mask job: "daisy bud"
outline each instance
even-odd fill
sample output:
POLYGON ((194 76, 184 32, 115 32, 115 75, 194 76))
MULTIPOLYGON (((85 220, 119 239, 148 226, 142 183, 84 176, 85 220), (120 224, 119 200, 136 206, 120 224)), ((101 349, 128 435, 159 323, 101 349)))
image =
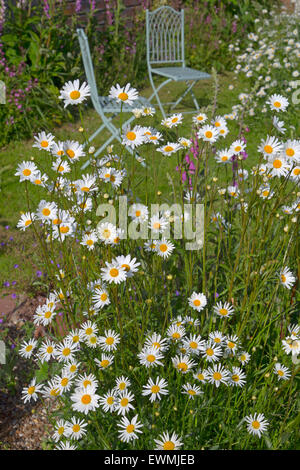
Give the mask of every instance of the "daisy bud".
POLYGON ((113 205, 113 200, 111 199, 107 202, 112 205, 113 205))
POLYGON ((156 415, 158 417, 160 414, 157 410, 155 413, 155 417, 156 415))
POLYGON ((252 396, 251 398, 254 402, 256 400, 256 396, 252 396))
POLYGON ((173 278, 173 277, 170 273, 168 276, 167 274, 167 279, 170 280, 174 279, 173 278))
POLYGON ((277 392, 278 391, 278 387, 275 387, 274 390, 275 391, 277 392))
POLYGON ((106 200, 109 196, 106 192, 103 196, 106 200))
POLYGON ((290 228, 286 225, 284 228, 284 232, 287 233, 289 229, 290 228))
POLYGON ((217 182, 218 180, 218 178, 217 177, 213 177, 213 182, 217 182))
POLYGON ((152 299, 146 299, 146 303, 149 304, 153 303, 152 302, 152 299))
POLYGON ((277 362, 278 360, 277 356, 276 355, 273 359, 274 362, 277 362))
POLYGON ((81 126, 78 130, 79 132, 83 132, 84 130, 83 126, 82 128, 81 126))
POLYGON ((88 154, 93 154, 95 151, 95 147, 93 146, 91 146, 88 151, 90 153, 88 154))
POLYGON ((295 217, 294 217, 290 220, 294 223, 298 222, 297 221, 297 218, 295 217))
POLYGON ((157 191, 157 195, 160 196, 162 194, 161 191, 157 191))
POLYGON ((267 379, 270 375, 270 373, 266 373, 265 376, 267 379))
POLYGON ((211 188, 211 186, 209 185, 207 185, 207 190, 210 190, 211 188))

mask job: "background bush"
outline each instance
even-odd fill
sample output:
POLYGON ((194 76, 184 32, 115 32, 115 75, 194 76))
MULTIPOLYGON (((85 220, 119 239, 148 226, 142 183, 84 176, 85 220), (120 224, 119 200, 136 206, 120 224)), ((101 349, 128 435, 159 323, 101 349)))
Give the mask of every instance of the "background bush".
POLYGON ((97 30, 97 2, 90 2, 90 10, 86 16, 81 15, 81 2, 76 2, 76 12, 71 16, 66 14, 65 0, 58 2, 54 0, 39 2, 34 6, 30 0, 13 1, 0 0, 0 78, 6 85, 6 105, 0 107, 0 145, 2 146, 14 139, 20 139, 29 137, 40 128, 49 129, 70 117, 62 107, 57 98, 59 89, 64 82, 79 76, 84 77, 76 31, 77 26, 83 26, 88 36, 98 79, 99 93, 106 94, 113 81, 130 82, 140 89, 147 85, 148 78, 146 64, 145 31, 145 8, 153 9, 167 3, 177 9, 185 8, 185 35, 187 66, 209 70, 213 65, 218 71, 231 70, 233 57, 228 50, 228 42, 237 39, 243 40, 246 31, 251 30, 260 8, 275 5, 269 0, 262 0, 259 4, 249 0, 239 1, 235 0, 223 2, 219 0, 174 1, 143 1, 134 18, 124 16, 124 6, 121 0, 106 0, 106 22, 103 30, 97 30))

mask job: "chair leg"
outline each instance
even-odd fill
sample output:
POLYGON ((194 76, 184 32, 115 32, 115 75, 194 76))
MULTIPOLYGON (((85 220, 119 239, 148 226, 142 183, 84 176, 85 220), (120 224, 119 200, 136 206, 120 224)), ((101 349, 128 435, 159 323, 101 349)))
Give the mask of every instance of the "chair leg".
MULTIPOLYGON (((193 92, 192 89, 196 82, 197 81, 193 81, 188 87, 185 91, 179 98, 171 107, 170 109, 174 109, 182 100, 189 92, 192 95, 193 101, 197 110, 199 109, 199 106, 197 102, 193 92)), ((188 84, 188 82, 185 83, 188 84)))

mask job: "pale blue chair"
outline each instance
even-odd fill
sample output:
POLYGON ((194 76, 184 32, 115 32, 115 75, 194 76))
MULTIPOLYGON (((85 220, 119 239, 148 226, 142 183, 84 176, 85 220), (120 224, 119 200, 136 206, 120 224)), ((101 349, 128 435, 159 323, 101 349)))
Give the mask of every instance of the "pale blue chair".
MULTIPOLYGON (((116 102, 116 100, 111 98, 98 95, 97 87, 94 72, 90 51, 88 40, 86 35, 83 29, 77 29, 77 35, 79 40, 84 67, 87 81, 89 86, 90 86, 91 98, 94 108, 101 118, 103 124, 89 137, 88 142, 91 142, 105 127, 110 131, 111 135, 103 145, 96 151, 94 155, 97 156, 114 140, 122 141, 120 134, 120 130, 112 123, 112 119, 119 114, 121 111, 121 104, 116 102)), ((153 107, 147 99, 143 97, 140 97, 134 101, 134 107, 124 103, 122 107, 122 112, 126 113, 131 112, 133 108, 149 107, 153 107)), ((131 117, 122 124, 122 128, 126 127, 131 122, 136 118, 133 114, 131 117)), ((82 166, 82 170, 90 164, 90 159, 82 166)), ((130 148, 126 147, 131 154, 135 153, 130 148)), ((139 158, 137 154, 135 154, 137 159, 139 158)))
MULTIPOLYGON (((197 81, 210 78, 209 74, 185 66, 184 33, 184 9, 178 12, 169 6, 163 6, 151 12, 146 9, 146 40, 147 62, 149 77, 153 91, 150 100, 155 96, 164 119, 166 115, 158 93, 161 88, 172 81, 178 82, 182 81, 186 82, 187 87, 185 91, 176 102, 163 103, 166 105, 171 105, 170 109, 174 109, 189 92, 191 94, 196 110, 199 110, 199 105, 195 97, 192 89, 197 81), (167 78, 156 88, 153 78, 154 74, 167 78)), ((184 111, 187 113, 196 111, 184 111)))

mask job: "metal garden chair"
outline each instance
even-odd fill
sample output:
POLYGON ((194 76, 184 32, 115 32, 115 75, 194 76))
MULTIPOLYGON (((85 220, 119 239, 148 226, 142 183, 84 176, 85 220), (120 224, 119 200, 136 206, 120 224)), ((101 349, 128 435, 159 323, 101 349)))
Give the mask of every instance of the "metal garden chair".
MULTIPOLYGON (((102 120, 102 125, 89 137, 88 142, 91 142, 105 127, 110 131, 111 135, 103 145, 95 152, 95 156, 99 155, 112 141, 116 139, 121 143, 121 138, 119 134, 119 131, 112 122, 112 119, 121 112, 121 104, 116 102, 114 99, 107 97, 99 96, 97 90, 96 82, 94 72, 88 40, 86 35, 83 29, 77 29, 77 33, 80 45, 83 63, 88 84, 90 85, 91 98, 94 108, 101 118, 102 120), (111 116, 107 116, 108 113, 111 116)), ((136 107, 150 107, 151 105, 147 99, 143 97, 139 97, 134 103, 136 107)), ((124 103, 122 107, 122 112, 132 112, 133 107, 124 103)), ((127 126, 130 122, 134 120, 135 116, 134 115, 122 124, 122 128, 127 126)), ((90 159, 83 165, 82 169, 86 168, 89 165, 90 159)), ((133 155, 133 151, 129 148, 126 149, 133 155)), ((138 160, 138 155, 135 156, 138 160)))
POLYGON ((163 104, 172 105, 170 109, 174 109, 189 92, 191 95, 196 109, 199 110, 199 106, 192 89, 197 81, 210 78, 209 74, 185 66, 184 35, 184 9, 179 12, 168 6, 163 6, 151 12, 146 9, 146 35, 147 63, 150 80, 153 90, 150 100, 155 96, 163 116, 167 117, 159 97, 158 93, 161 88, 172 81, 184 81, 187 85, 187 89, 176 102, 165 103, 163 104), (156 88, 152 76, 154 74, 168 78, 156 88), (168 66, 159 67, 166 64, 168 66), (173 66, 168 65, 173 63, 173 66))

